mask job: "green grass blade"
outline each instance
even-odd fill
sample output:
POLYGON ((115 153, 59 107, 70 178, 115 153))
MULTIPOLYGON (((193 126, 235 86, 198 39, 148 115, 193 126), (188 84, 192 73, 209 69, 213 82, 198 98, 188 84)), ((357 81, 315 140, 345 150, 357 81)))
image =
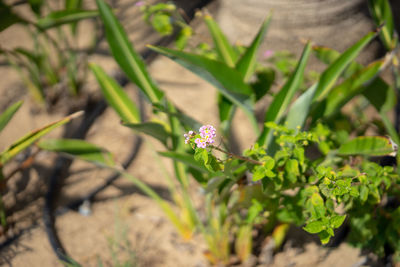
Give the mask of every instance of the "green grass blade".
POLYGON ((6 109, 0 116, 0 132, 1 132, 11 119, 21 106, 22 105, 22 101, 18 101, 6 109))
POLYGON ((376 36, 376 32, 369 33, 348 49, 335 60, 322 74, 319 80, 317 89, 313 98, 314 100, 319 101, 326 97, 335 83, 342 73, 346 68, 358 55, 365 46, 376 36))
POLYGON ((271 15, 265 19, 265 20, 260 28, 258 33, 251 44, 246 50, 239 60, 236 65, 236 69, 241 73, 242 73, 244 81, 248 82, 254 72, 256 65, 257 52, 259 48, 259 47, 263 40, 266 33, 271 20, 271 15))
POLYGON ((90 67, 100 85, 101 90, 105 98, 108 103, 118 114, 123 121, 131 123, 141 123, 140 113, 138 108, 134 102, 130 99, 124 90, 120 87, 116 81, 105 73, 103 69, 99 66, 94 64, 90 64, 90 67))
POLYGON ((218 25, 210 15, 206 15, 205 14, 204 19, 213 39, 214 45, 219 57, 221 61, 226 63, 229 67, 235 67, 235 63, 237 59, 237 54, 233 48, 230 44, 226 37, 221 30, 218 25))
MULTIPOLYGON (((304 49, 301 57, 292 75, 281 89, 274 98, 266 113, 265 117, 264 122, 272 122, 279 123, 287 109, 293 98, 297 90, 299 89, 303 79, 305 69, 311 50, 311 44, 307 43, 304 49)), ((263 131, 258 140, 259 145, 269 144, 271 140, 272 136, 272 131, 268 128, 264 126, 263 131)))
POLYGON ((368 136, 364 136, 362 137, 358 137, 346 143, 342 144, 338 151, 339 154, 344 155, 360 155, 377 156, 388 155, 394 151, 391 143, 389 139, 384 137, 368 136))
POLYGON ((157 103, 163 98, 163 92, 159 90, 155 83, 154 83, 146 69, 145 65, 139 54, 134 49, 130 43, 126 33, 122 26, 106 3, 102 0, 96 0, 97 6, 98 6, 101 18, 105 26, 106 37, 114 58, 125 73, 143 92, 151 103, 157 103))
POLYGON ((54 129, 58 127, 67 123, 73 119, 79 116, 84 112, 80 111, 66 117, 58 121, 51 123, 28 134, 18 140, 0 154, 0 166, 3 165, 10 160, 19 153, 31 145, 39 139, 54 129))
POLYGON ((254 128, 258 133, 258 128, 256 120, 253 113, 253 108, 254 102, 252 89, 242 81, 241 76, 236 70, 229 68, 226 64, 197 55, 175 50, 150 46, 150 48, 170 58, 176 62, 199 76, 217 88, 219 92, 236 105, 241 108, 248 117, 254 128))
POLYGON ((42 30, 46 30, 55 27, 60 26, 64 24, 68 24, 77 22, 81 20, 86 19, 97 17, 100 13, 96 10, 63 10, 59 11, 55 11, 42 18, 41 18, 36 22, 36 26, 42 30))
POLYGON ((38 147, 44 150, 46 150, 60 153, 64 153, 95 164, 101 166, 116 166, 111 153, 93 144, 87 142, 83 140, 73 139, 46 139, 38 142, 38 147))
POLYGON ((175 152, 158 152, 158 154, 164 157, 170 158, 176 161, 182 162, 183 163, 187 166, 189 166, 199 171, 209 173, 209 170, 203 165, 205 164, 201 164, 194 159, 193 155, 175 152))

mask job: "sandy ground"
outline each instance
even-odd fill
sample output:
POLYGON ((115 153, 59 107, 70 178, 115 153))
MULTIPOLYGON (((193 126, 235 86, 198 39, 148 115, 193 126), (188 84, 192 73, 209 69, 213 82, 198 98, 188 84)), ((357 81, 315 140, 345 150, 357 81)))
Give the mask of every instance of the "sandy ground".
MULTIPOLYGON (((119 248, 117 254, 120 262, 133 257, 138 266, 161 266, 192 267, 209 266, 202 255, 205 246, 201 236, 196 236, 191 242, 183 242, 156 204, 150 199, 141 193, 128 181, 121 179, 99 195, 91 206, 91 213, 88 217, 72 211, 57 216, 56 226, 61 239, 68 253, 83 266, 98 266, 99 260, 106 266, 117 266, 117 260, 113 256, 113 244, 131 244, 123 248, 119 248)), ((0 251, 0 264, 7 266, 62 266, 49 245, 42 220, 43 195, 46 191, 46 177, 52 167, 54 156, 48 153, 40 153, 33 168, 14 178, 10 185, 10 194, 15 190, 19 192, 15 197, 10 199, 7 205, 22 205, 13 216, 19 230, 24 229, 24 233, 19 239, 0 251)), ((215 89, 211 86, 166 58, 159 57, 150 65, 149 69, 154 78, 176 105, 199 121, 205 123, 216 124, 215 89)), ((63 109, 49 114, 43 111, 32 113, 35 104, 23 88, 16 73, 8 67, 1 66, 0 73, 3 78, 0 87, 0 107, 3 111, 9 103, 18 99, 23 99, 25 103, 12 122, 1 134, 0 149, 4 148, 12 141, 26 132, 63 116, 63 109)), ((359 251, 344 244, 335 249, 324 249, 314 242, 306 242, 301 248, 293 245, 294 241, 289 239, 281 252, 276 254, 272 266, 352 266, 360 261, 359 251)), ((128 153, 127 146, 133 139, 133 132, 119 124, 119 119, 113 111, 108 109, 90 130, 87 140, 105 147, 113 153, 118 161, 122 161, 128 153)), ((102 183, 109 172, 103 170, 93 169, 92 165, 81 162, 74 162, 71 171, 71 176, 66 180, 59 203, 64 204, 102 183)), ((128 170, 131 174, 152 186, 167 197, 165 180, 162 173, 154 163, 154 153, 145 143, 137 158, 128 170)), ((0 43, 12 47, 19 44, 23 35, 21 28, 13 27, 0 34, 0 43)), ((254 141, 254 137, 247 131, 248 127, 242 123, 243 115, 238 114, 235 126, 243 147, 254 141)), ((112 72, 116 68, 112 58, 105 56, 97 56, 90 59, 112 72)), ((135 32, 131 38, 141 46, 154 40, 154 35, 148 36, 135 32)), ((93 78, 88 85, 89 90, 99 93, 93 78)), ((131 96, 135 96, 135 87, 130 85, 127 90, 131 96)), ((200 193, 194 189, 192 193, 194 198, 201 199, 200 193)), ((161 149, 160 145, 153 141, 145 139, 157 149, 161 149)), ((169 161, 165 161, 168 171, 172 169, 169 161)), ((56 131, 50 136, 59 136, 62 131, 56 131)), ((127 23, 131 33, 134 27, 127 23)))

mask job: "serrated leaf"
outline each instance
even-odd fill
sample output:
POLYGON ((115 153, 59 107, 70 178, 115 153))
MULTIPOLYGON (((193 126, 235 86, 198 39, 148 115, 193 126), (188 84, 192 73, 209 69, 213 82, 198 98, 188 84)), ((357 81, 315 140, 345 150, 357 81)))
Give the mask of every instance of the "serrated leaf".
POLYGON ((1 132, 11 119, 21 106, 22 105, 22 101, 18 101, 6 109, 0 116, 0 132, 1 132))
POLYGON ((62 119, 55 122, 51 123, 28 134, 21 138, 6 149, 0 154, 0 166, 3 165, 10 160, 19 153, 31 145, 45 135, 54 129, 69 122, 74 118, 80 116, 84 112, 77 112, 62 119))
POLYGON ((104 149, 83 140, 75 139, 47 139, 39 142, 38 145, 41 149, 55 152, 64 153, 101 166, 115 166, 115 163, 113 159, 112 154, 104 149))
POLYGON ((39 19, 36 23, 36 26, 40 28, 42 30, 46 30, 55 27, 60 26, 64 24, 68 24, 77 22, 81 20, 97 17, 100 13, 96 10, 81 10, 76 9, 72 10, 68 10, 54 11, 44 17, 39 19))
POLYGON ((123 125, 128 127, 136 131, 146 134, 155 138, 165 145, 166 147, 170 135, 162 124, 154 122, 135 123, 123 122, 123 125))
POLYGON ((117 113, 124 122, 133 123, 139 123, 141 120, 139 110, 135 104, 128 96, 118 84, 115 80, 106 74, 103 69, 99 66, 94 64, 90 64, 90 67, 96 78, 99 84, 105 99, 108 103, 117 113))
POLYGON ((339 154, 344 155, 360 155, 377 156, 388 155, 394 151, 390 140, 384 137, 364 136, 362 137, 358 137, 348 142, 341 145, 338 151, 339 154))
POLYGON ((315 221, 307 224, 303 229, 309 233, 313 234, 318 233, 324 230, 324 226, 323 222, 319 221, 315 221))
POLYGON ((96 0, 97 5, 100 13, 101 18, 105 26, 106 37, 114 58, 125 73, 143 92, 147 97, 151 103, 157 103, 163 98, 163 92, 158 89, 158 88, 151 78, 146 68, 144 63, 129 41, 127 35, 122 26, 109 7, 103 0, 96 0))

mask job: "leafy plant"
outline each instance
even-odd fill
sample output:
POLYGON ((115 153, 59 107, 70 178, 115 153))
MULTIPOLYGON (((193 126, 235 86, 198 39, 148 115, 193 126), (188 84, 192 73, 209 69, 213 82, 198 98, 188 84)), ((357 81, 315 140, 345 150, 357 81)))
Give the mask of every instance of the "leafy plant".
POLYGON ((47 104, 48 106, 57 99, 58 95, 64 90, 57 90, 57 87, 63 87, 73 95, 77 95, 83 82, 85 79, 87 66, 86 57, 94 49, 90 46, 84 53, 80 53, 77 45, 71 45, 77 43, 78 33, 78 23, 82 20, 97 17, 99 12, 95 10, 84 10, 82 7, 83 1, 75 1, 65 0, 65 8, 62 10, 51 10, 51 5, 45 1, 27 1, 27 3, 35 15, 34 21, 19 16, 14 10, 19 8, 18 7, 1 3, 0 7, 2 15, 0 21, 2 31, 14 24, 18 24, 22 25, 31 38, 33 44, 33 48, 26 48, 18 47, 11 49, 0 48, 0 52, 6 60, 18 73, 23 83, 30 92, 36 101, 43 106, 47 104), (50 13, 43 15, 49 9, 50 13), (61 26, 68 24, 69 28, 61 26))
MULTIPOLYGON (((399 138, 386 113, 394 107, 394 88, 378 76, 390 64, 396 65, 396 57, 391 49, 385 59, 376 61, 365 67, 354 61, 362 50, 380 33, 387 32, 382 36, 389 46, 396 43, 389 21, 376 31, 368 33, 343 53, 306 43, 301 56, 291 72, 287 74, 282 87, 271 93, 272 99, 261 122, 257 121, 254 111, 254 105, 267 94, 274 78, 266 78, 257 71, 262 64, 257 60, 257 52, 268 27, 270 18, 266 19, 250 45, 239 49, 231 45, 210 15, 202 16, 214 41, 213 55, 159 47, 148 46, 153 50, 169 58, 213 85, 217 90, 219 126, 203 125, 176 108, 150 76, 144 63, 131 45, 123 28, 104 1, 96 0, 99 12, 105 27, 106 37, 114 58, 130 80, 138 86, 156 111, 150 121, 141 121, 137 107, 111 77, 95 64, 91 64, 91 69, 97 80, 108 103, 119 115, 124 125, 158 140, 166 148, 159 155, 173 159, 176 182, 166 175, 175 204, 179 208, 177 212, 148 186, 123 170, 116 163, 101 165, 120 172, 156 201, 184 238, 190 238, 197 229, 203 236, 208 246, 206 257, 213 263, 229 264, 232 243, 237 255, 243 263, 253 251, 251 234, 256 226, 274 238, 277 248, 281 245, 289 224, 295 224, 312 234, 317 234, 324 245, 335 235, 335 230, 345 223, 351 226, 349 240, 356 245, 370 249, 382 256, 388 246, 393 251, 400 251, 396 225, 398 219, 399 177, 397 170, 391 166, 380 166, 369 157, 396 154, 396 144, 399 138), (234 114, 238 108, 242 110, 258 138, 252 146, 239 155, 229 152, 234 114), (308 89, 302 90, 306 66, 312 51, 328 66, 308 89), (195 211, 189 192, 189 179, 191 175, 204 190, 206 206, 205 211, 195 211), (361 113, 368 106, 375 107, 380 116, 373 122, 361 113), (351 119, 347 119, 343 106, 356 102, 351 119), (363 136, 367 130, 372 131, 377 129, 379 134, 389 134, 390 138, 375 136, 363 136), (384 230, 379 229, 378 224, 385 224, 384 230), (221 145, 217 145, 216 138, 221 139, 221 145), (388 204, 389 198, 394 204, 388 204)), ((101 149, 96 150, 96 157, 88 156, 93 150, 82 150, 69 140, 58 140, 49 147, 45 141, 39 144, 41 148, 65 152, 98 163, 101 149)), ((171 8, 167 4, 148 9, 148 20, 154 15, 162 17, 156 20, 159 30, 170 32, 165 12, 171 8)), ((388 19, 387 5, 372 6, 377 20, 381 21, 381 15, 388 19)))

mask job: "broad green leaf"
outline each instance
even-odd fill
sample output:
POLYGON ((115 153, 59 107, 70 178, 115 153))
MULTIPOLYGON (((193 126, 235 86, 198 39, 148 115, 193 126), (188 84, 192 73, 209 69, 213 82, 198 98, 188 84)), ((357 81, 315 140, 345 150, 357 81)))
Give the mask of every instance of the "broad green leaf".
POLYGON ((285 126, 286 124, 289 129, 295 129, 298 127, 303 127, 304 124, 309 112, 313 98, 314 94, 318 84, 316 83, 308 89, 297 99, 296 100, 290 108, 290 109, 286 118, 285 126))
POLYGON ((307 224, 303 229, 309 233, 313 234, 321 232, 323 229, 324 231, 324 226, 323 222, 319 221, 315 221, 307 224))
POLYGON ((257 52, 259 48, 259 47, 263 40, 266 33, 271 20, 271 15, 269 15, 263 23, 258 33, 251 44, 246 50, 237 63, 235 68, 241 73, 242 73, 244 81, 248 82, 254 72, 256 65, 257 52))
POLYGON ((332 228, 337 228, 341 226, 344 221, 346 217, 346 215, 336 215, 331 217, 330 222, 332 228))
POLYGON ((317 101, 320 101, 327 96, 333 86, 342 73, 346 68, 358 55, 365 46, 376 36, 376 32, 371 32, 366 35, 355 44, 349 48, 343 53, 324 71, 320 77, 313 99, 317 101))
POLYGON ((189 154, 180 153, 176 152, 157 152, 162 156, 167 157, 180 162, 184 163, 184 164, 193 168, 199 171, 204 172, 209 172, 205 166, 194 159, 193 155, 189 154))
POLYGON ((216 87, 222 95, 223 95, 233 103, 241 108, 248 117, 255 130, 258 129, 257 123, 253 113, 253 105, 254 101, 252 98, 253 93, 250 87, 242 81, 241 76, 236 70, 230 68, 223 63, 202 56, 175 50, 150 46, 150 48, 170 58, 179 64, 196 74, 216 87))
POLYGON ((157 123, 153 122, 135 123, 123 122, 123 125, 128 127, 136 131, 146 134, 155 138, 165 145, 167 145, 168 140, 170 136, 170 135, 167 131, 162 124, 157 123))
POLYGON ((100 85, 104 97, 112 108, 117 112, 121 119, 125 122, 134 123, 138 123, 141 121, 140 114, 139 110, 135 104, 128 96, 125 92, 118 84, 115 80, 106 74, 103 69, 99 66, 94 64, 90 64, 90 67, 100 85))
POLYGON ((38 27, 43 30, 44 30, 55 27, 65 24, 73 23, 81 20, 86 19, 97 17, 100 13, 96 10, 63 10, 59 11, 55 11, 49 14, 45 17, 39 19, 36 23, 37 27, 38 27))
POLYGON ((324 113, 324 116, 329 116, 337 112, 350 100, 355 96, 361 93, 370 83, 378 74, 381 70, 384 63, 383 61, 377 61, 372 63, 366 67, 358 71, 339 85, 332 89, 327 97, 326 101, 326 105, 324 113))
POLYGON ((3 165, 10 160, 19 153, 31 145, 39 139, 54 129, 69 122, 74 118, 80 116, 84 112, 77 112, 60 120, 47 125, 32 132, 24 136, 14 143, 0 154, 0 166, 3 165))
POLYGON ((91 162, 97 165, 104 166, 115 166, 115 163, 113 159, 112 154, 104 149, 83 140, 75 139, 48 139, 39 141, 38 145, 41 149, 55 152, 64 153, 68 155, 76 157, 83 160, 91 162))
POLYGON ((0 132, 1 132, 11 119, 19 108, 21 107, 22 103, 22 101, 18 101, 6 109, 0 116, 0 132))
POLYGON ((106 3, 102 0, 95 0, 99 9, 100 15, 105 26, 106 37, 113 56, 121 68, 126 74, 143 92, 147 97, 151 103, 157 103, 163 98, 163 92, 159 90, 155 83, 154 83, 146 69, 145 65, 139 54, 134 49, 130 43, 126 33, 120 23, 106 3))
POLYGON ((391 9, 390 4, 388 0, 368 0, 368 5, 372 16, 376 25, 381 27, 381 30, 379 34, 382 41, 386 48, 391 51, 396 47, 397 43, 397 37, 394 36, 394 23, 391 9))
POLYGON ((23 19, 13 12, 12 11, 10 7, 5 4, 1 1, 0 2, 0 32, 11 26, 16 23, 25 23, 25 20, 23 19))
POLYGON ((237 59, 237 54, 233 48, 229 43, 229 42, 226 37, 222 32, 218 25, 213 19, 210 15, 205 15, 204 18, 212 37, 214 42, 215 48, 218 54, 221 61, 226 63, 229 67, 235 67, 235 63, 237 59))
POLYGON ((380 156, 389 154, 394 151, 391 143, 389 139, 384 137, 368 136, 361 137, 357 137, 350 141, 346 143, 342 144, 338 151, 339 154, 346 155, 357 155, 380 156))
MULTIPOLYGON (((293 98, 297 90, 299 89, 303 79, 305 69, 311 49, 311 44, 307 43, 304 49, 301 57, 292 75, 281 89, 274 98, 267 111, 265 117, 264 122, 274 122, 278 124, 282 118, 293 98)), ((264 126, 263 131, 258 140, 258 144, 262 145, 266 144, 268 146, 272 139, 272 131, 268 128, 264 126)))

